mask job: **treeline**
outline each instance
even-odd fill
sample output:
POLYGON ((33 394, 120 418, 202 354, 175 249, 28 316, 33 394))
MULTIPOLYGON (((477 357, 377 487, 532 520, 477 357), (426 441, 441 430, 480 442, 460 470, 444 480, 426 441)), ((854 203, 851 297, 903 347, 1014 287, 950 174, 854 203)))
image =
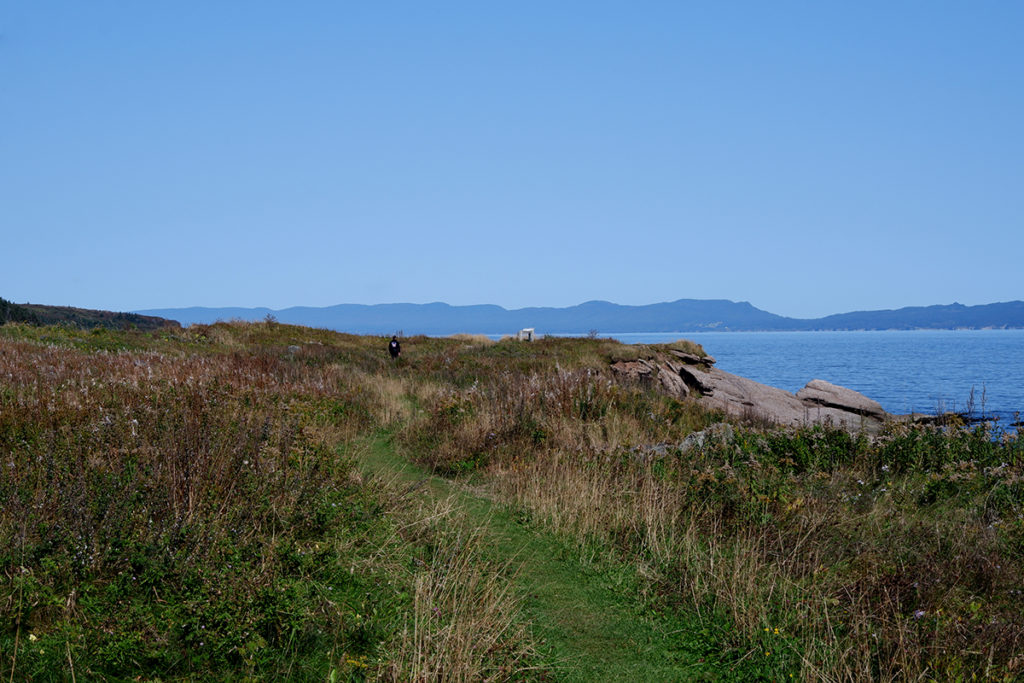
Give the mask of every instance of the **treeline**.
POLYGON ((30 310, 1 298, 0 299, 0 325, 10 322, 22 322, 32 324, 41 324, 37 315, 30 310))
POLYGON ((86 329, 97 328, 155 330, 170 326, 176 328, 181 326, 176 322, 159 317, 128 313, 76 308, 72 307, 25 304, 15 304, 0 297, 0 325, 10 322, 25 323, 35 325, 66 325, 86 329))

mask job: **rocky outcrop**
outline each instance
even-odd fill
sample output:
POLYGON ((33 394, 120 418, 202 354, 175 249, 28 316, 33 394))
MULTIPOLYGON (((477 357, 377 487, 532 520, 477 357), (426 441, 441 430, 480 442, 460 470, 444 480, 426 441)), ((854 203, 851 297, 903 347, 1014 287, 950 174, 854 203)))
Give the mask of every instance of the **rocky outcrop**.
POLYGON ((888 416, 878 403, 853 390, 816 379, 795 394, 714 368, 714 359, 676 351, 655 353, 652 357, 612 363, 612 371, 621 379, 655 384, 668 394, 681 398, 693 398, 706 407, 733 415, 788 425, 828 423, 854 431, 876 432, 888 416))
POLYGON ((814 379, 796 393, 796 397, 806 404, 823 406, 883 420, 887 417, 887 413, 879 403, 853 390, 818 379, 814 379))
POLYGON ((691 391, 685 382, 682 375, 668 364, 663 368, 657 359, 639 359, 634 361, 620 361, 612 365, 613 372, 617 377, 647 384, 658 383, 666 393, 681 398, 691 396, 691 391))

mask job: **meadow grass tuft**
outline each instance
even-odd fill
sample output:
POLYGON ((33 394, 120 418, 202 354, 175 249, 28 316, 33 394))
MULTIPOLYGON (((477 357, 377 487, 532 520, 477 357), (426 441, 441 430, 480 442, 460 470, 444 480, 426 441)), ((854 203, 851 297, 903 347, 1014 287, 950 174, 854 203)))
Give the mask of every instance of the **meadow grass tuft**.
POLYGON ((477 334, 457 333, 459 334, 450 335, 450 339, 477 345, 488 346, 495 344, 497 342, 482 334, 477 334))

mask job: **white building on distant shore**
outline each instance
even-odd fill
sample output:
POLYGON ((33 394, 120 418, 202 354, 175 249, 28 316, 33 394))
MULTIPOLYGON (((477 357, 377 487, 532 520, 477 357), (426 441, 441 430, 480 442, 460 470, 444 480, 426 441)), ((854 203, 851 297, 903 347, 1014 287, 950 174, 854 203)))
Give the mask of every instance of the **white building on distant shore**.
POLYGON ((535 328, 522 328, 516 335, 516 339, 520 341, 535 341, 535 328))

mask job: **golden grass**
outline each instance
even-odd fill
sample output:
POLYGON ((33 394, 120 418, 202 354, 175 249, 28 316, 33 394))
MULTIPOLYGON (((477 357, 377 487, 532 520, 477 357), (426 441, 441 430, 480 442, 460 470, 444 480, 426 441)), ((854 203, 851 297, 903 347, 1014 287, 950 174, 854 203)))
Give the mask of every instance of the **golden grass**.
MULTIPOLYGON (((790 500, 790 522, 780 526, 777 503, 765 504, 766 519, 776 520, 762 526, 732 522, 711 502, 704 508, 674 478, 655 471, 651 462, 622 462, 621 456, 553 451, 543 456, 490 467, 489 482, 498 497, 528 509, 560 533, 573 535, 583 544, 597 539, 633 558, 641 572, 672 583, 671 593, 686 597, 689 608, 711 615, 726 615, 739 631, 776 644, 771 649, 801 651, 800 671, 803 680, 853 681, 940 677, 969 669, 959 656, 978 642, 967 626, 971 619, 953 613, 982 599, 976 594, 955 585, 1001 552, 983 520, 966 515, 938 520, 928 515, 910 516, 892 508, 889 497, 856 514, 827 497, 790 500), (936 615, 930 606, 924 618, 913 615, 929 598, 907 603, 908 587, 890 565, 899 557, 915 567, 906 569, 920 585, 951 582, 941 601, 951 613, 936 615), (936 617, 948 631, 935 630, 936 617), (945 568, 934 565, 940 555, 945 568), (922 523, 932 528, 922 535, 922 523)), ((1007 658, 1006 647, 1015 640, 1006 623, 996 627, 1008 614, 993 612, 991 630, 1001 644, 986 645, 986 657, 1001 649, 1001 677, 1021 663, 1007 658)), ((1004 568, 995 584, 1012 585, 1014 560, 1003 555, 1004 568)))
POLYGON ((524 622, 519 614, 521 598, 514 593, 510 564, 495 564, 485 558, 481 549, 483 529, 470 525, 450 498, 438 502, 419 516, 420 520, 413 532, 430 535, 432 552, 415 563, 413 606, 398 637, 385 648, 384 658, 388 664, 379 672, 379 681, 441 681, 464 682, 508 679, 525 665, 534 654, 524 622))
POLYGON ((491 346, 497 343, 496 341, 491 339, 485 335, 479 334, 458 333, 458 334, 451 335, 447 338, 457 341, 471 344, 479 346, 491 346))

